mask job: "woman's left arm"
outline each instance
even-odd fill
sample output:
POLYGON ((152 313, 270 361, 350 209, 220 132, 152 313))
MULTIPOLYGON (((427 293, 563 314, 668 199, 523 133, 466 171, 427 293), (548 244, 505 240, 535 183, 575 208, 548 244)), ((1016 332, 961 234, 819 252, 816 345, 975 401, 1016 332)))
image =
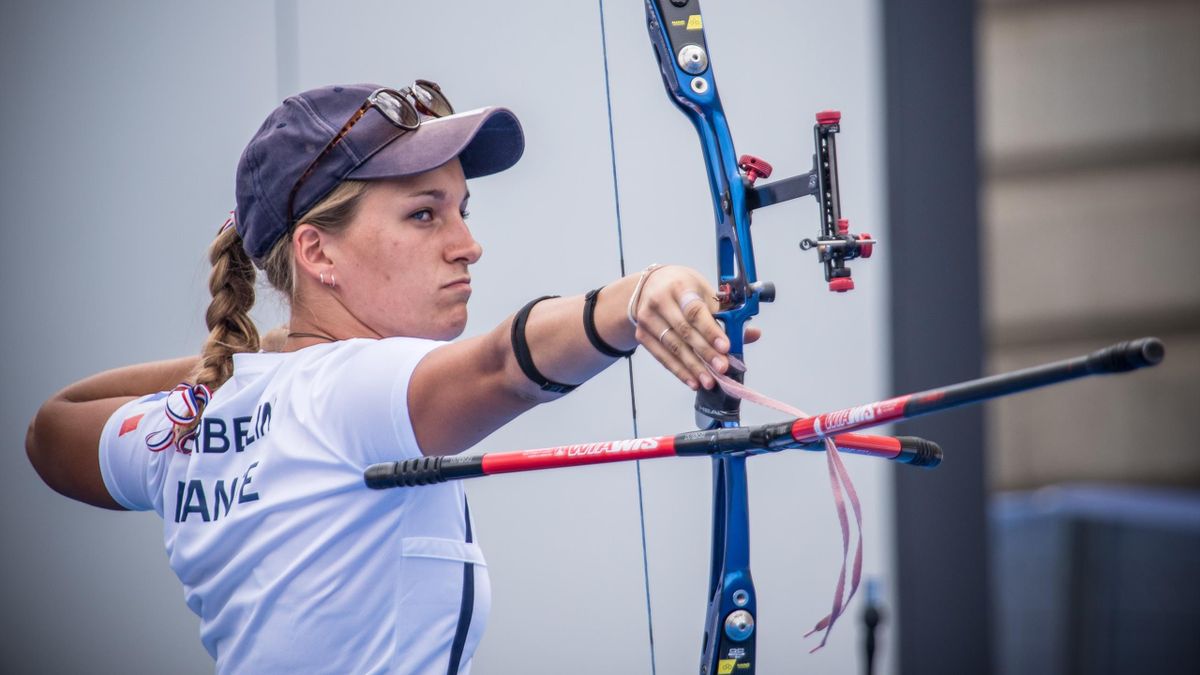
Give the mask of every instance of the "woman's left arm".
MULTIPOLYGON (((599 351, 589 340, 584 329, 585 296, 547 299, 533 306, 522 329, 513 330, 515 315, 484 335, 446 345, 430 352, 414 369, 408 390, 408 409, 414 434, 424 455, 446 455, 464 450, 538 404, 562 397, 562 389, 552 388, 551 383, 574 385, 584 382, 614 363, 616 359, 599 351), (525 367, 517 356, 521 341, 527 354, 525 367), (549 387, 544 389, 528 371, 535 370, 549 387)), ((713 314, 720 307, 712 287, 696 271, 680 266, 664 266, 618 279, 599 293, 592 316, 598 338, 614 350, 627 350, 640 344, 682 382, 693 389, 714 387, 715 381, 705 364, 722 373, 727 370, 729 342, 713 314)), ((758 336, 748 328, 745 341, 752 341, 758 336)))
POLYGON ((26 451, 32 465, 46 484, 61 494, 92 505, 118 510, 123 509, 108 492, 101 476, 99 462, 99 443, 104 426, 113 413, 130 400, 169 389, 187 377, 196 363, 197 357, 192 356, 124 367, 97 374, 70 385, 46 401, 37 412, 29 427, 26 438, 26 451))

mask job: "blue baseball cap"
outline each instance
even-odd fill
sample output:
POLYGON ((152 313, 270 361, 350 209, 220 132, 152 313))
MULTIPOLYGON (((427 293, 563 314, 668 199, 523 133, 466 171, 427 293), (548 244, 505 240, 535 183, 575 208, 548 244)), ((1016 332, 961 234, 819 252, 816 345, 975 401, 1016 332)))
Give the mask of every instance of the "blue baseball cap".
MULTIPOLYGON (((296 196, 293 217, 303 215, 344 180, 374 180, 409 176, 432 170, 458 156, 467 179, 498 173, 516 164, 524 150, 524 138, 520 122, 510 110, 500 107, 481 108, 438 118, 423 116, 419 127, 411 132, 398 127, 373 107, 317 165, 296 196)), ((329 85, 289 97, 267 117, 244 151, 237 168, 235 225, 249 256, 260 266, 273 245, 292 228, 286 212, 289 194, 303 172, 379 85, 329 85)))

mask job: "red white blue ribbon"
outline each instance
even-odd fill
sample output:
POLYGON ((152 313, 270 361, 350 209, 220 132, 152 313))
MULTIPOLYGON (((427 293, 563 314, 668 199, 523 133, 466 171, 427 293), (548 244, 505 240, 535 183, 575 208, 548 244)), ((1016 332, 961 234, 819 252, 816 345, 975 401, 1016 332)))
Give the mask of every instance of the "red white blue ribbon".
POLYGON ((171 390, 165 400, 166 416, 177 426, 187 426, 194 422, 211 399, 211 391, 205 384, 192 385, 187 383, 181 383, 171 390))
POLYGON ((191 426, 200 416, 212 397, 211 390, 204 384, 193 385, 185 382, 178 385, 169 392, 165 400, 165 415, 172 423, 172 427, 149 434, 146 438, 146 444, 149 450, 158 452, 174 445, 179 452, 189 455, 199 430, 194 428, 182 433, 181 429, 191 426))

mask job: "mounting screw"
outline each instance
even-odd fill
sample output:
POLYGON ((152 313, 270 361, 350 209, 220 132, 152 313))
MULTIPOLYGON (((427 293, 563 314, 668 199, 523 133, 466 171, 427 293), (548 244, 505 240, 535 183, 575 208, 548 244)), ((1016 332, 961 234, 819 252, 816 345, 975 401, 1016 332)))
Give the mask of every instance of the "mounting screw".
POLYGON ((725 622, 725 631, 728 637, 736 642, 740 642, 745 640, 751 636, 754 630, 754 618, 748 611, 741 609, 731 613, 727 618, 725 622))
POLYGON ((693 44, 689 44, 682 47, 677 55, 677 62, 680 68, 691 75, 697 75, 704 72, 707 68, 708 64, 708 60, 707 55, 704 49, 698 45, 693 44))

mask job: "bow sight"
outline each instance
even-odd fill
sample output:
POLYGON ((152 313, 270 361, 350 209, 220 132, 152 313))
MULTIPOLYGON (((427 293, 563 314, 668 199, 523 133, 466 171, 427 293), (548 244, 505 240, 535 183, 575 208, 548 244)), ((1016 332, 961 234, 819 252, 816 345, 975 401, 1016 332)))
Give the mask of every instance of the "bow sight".
POLYGON ((813 168, 809 172, 757 187, 752 187, 758 178, 768 178, 772 172, 772 166, 760 158, 750 155, 741 155, 738 164, 747 183, 747 209, 752 210, 801 197, 814 196, 820 201, 821 233, 816 240, 805 238, 799 243, 802 250, 816 249, 819 261, 824 264, 826 280, 832 292, 845 292, 854 288, 851 272, 845 262, 857 258, 870 258, 875 240, 868 234, 853 234, 849 232, 849 221, 841 216, 840 195, 837 166, 836 134, 840 131, 841 112, 833 110, 817 112, 813 131, 815 151, 813 157, 813 168))

